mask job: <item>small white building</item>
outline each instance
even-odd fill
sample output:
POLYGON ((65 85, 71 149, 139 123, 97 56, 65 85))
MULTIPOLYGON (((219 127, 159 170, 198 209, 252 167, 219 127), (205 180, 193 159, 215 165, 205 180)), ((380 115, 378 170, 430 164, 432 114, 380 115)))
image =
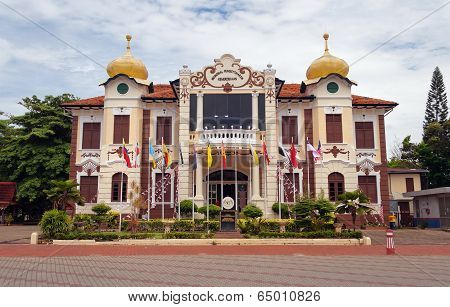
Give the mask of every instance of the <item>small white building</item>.
POLYGON ((418 225, 425 224, 431 228, 450 228, 450 187, 444 187, 404 193, 403 195, 407 197, 413 197, 415 216, 418 225))

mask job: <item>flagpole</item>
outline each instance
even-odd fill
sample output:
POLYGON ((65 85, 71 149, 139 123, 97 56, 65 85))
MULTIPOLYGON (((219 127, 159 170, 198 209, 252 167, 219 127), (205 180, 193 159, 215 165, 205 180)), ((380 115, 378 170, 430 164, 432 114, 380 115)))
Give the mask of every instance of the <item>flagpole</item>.
MULTIPOLYGON (((296 198, 296 187, 295 172, 295 168, 294 163, 297 161, 293 162, 292 164, 292 168, 293 182, 293 201, 295 204, 296 198)), ((293 145, 295 154, 294 159, 296 160, 296 150, 295 145, 293 143, 293 136, 291 139, 291 142, 294 146, 293 145)))
MULTIPOLYGON (((164 222, 165 216, 164 210, 165 204, 165 167, 166 162, 165 160, 164 153, 163 151, 163 155, 162 174, 162 186, 161 190, 162 196, 162 219, 164 222)), ((162 136, 162 146, 164 146, 164 141, 162 136)))
MULTIPOLYGON (((122 206, 123 198, 123 170, 121 173, 121 185, 119 190, 120 192, 120 203, 119 208, 123 207, 122 206)), ((119 232, 121 232, 122 220, 122 210, 119 209, 119 232)))
POLYGON ((210 167, 209 169, 209 164, 208 162, 207 173, 207 229, 209 232, 209 202, 210 204, 209 195, 209 175, 210 167))
POLYGON ((278 201, 279 219, 283 218, 282 217, 281 212, 281 168, 277 161, 277 167, 278 185, 278 201))
MULTIPOLYGON (((307 145, 305 150, 306 154, 307 170, 307 183, 308 199, 310 196, 310 179, 309 162, 309 158, 308 147, 307 145)), ((309 140, 307 136, 307 144, 309 144, 309 140)))
POLYGON ((194 217, 195 213, 194 196, 195 186, 194 184, 196 179, 195 174, 195 170, 196 169, 192 168, 192 174, 193 172, 192 181, 192 221, 195 222, 195 218, 194 217))
POLYGON ((268 211, 267 210, 267 167, 266 152, 268 156, 266 144, 266 140, 264 136, 264 144, 265 152, 263 152, 264 168, 264 174, 265 178, 264 179, 265 189, 264 194, 265 199, 264 201, 265 209, 265 213, 266 215, 268 211))
POLYGON ((235 166, 235 209, 237 212, 238 208, 238 193, 237 176, 237 147, 235 143, 235 158, 234 156, 235 164, 234 162, 235 166))
MULTIPOLYGON (((221 157, 221 187, 221 209, 223 209, 223 197, 224 199, 223 190, 223 165, 224 159, 223 161, 224 157, 222 155, 221 157)), ((224 146, 222 141, 222 148, 224 154, 224 146)))
POLYGON ((250 153, 249 158, 250 158, 249 169, 249 188, 248 186, 249 193, 249 197, 247 198, 252 199, 252 191, 253 193, 252 188, 252 156, 251 151, 249 148, 250 153))
POLYGON ((151 193, 151 170, 152 166, 150 164, 150 160, 148 164, 149 169, 148 173, 149 177, 148 178, 148 194, 147 207, 148 205, 147 219, 149 222, 150 218, 150 202, 152 194, 151 193))
POLYGON ((181 214, 180 202, 179 193, 179 165, 178 163, 176 171, 177 179, 177 183, 176 181, 177 186, 176 191, 177 198, 178 212, 178 220, 180 220, 181 214))

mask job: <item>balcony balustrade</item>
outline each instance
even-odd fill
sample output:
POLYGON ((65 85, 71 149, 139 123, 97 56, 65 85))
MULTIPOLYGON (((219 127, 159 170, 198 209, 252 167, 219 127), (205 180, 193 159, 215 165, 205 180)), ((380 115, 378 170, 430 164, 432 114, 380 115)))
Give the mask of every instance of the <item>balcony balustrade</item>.
POLYGON ((236 129, 212 129, 201 131, 191 132, 190 137, 190 141, 195 144, 204 145, 208 144, 217 145, 222 144, 220 143, 231 145, 260 145, 264 132, 256 130, 236 129))

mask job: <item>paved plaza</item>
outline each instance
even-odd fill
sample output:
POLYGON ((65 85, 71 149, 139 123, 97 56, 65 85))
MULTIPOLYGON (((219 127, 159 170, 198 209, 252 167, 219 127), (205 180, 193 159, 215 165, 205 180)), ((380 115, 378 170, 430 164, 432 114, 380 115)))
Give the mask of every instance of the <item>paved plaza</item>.
POLYGON ((277 286, 281 287, 290 286, 450 286, 450 233, 436 230, 396 230, 396 255, 387 257, 384 243, 386 231, 370 230, 365 232, 372 240, 373 246, 300 246, 296 245, 276 246, 120 246, 105 245, 85 246, 67 246, 16 244, 28 242, 29 233, 37 230, 35 226, 0 227, 0 240, 5 244, 0 244, 0 286, 277 286))
POLYGON ((276 286, 280 287, 293 286, 450 286, 450 257, 434 256, 423 257, 419 256, 384 256, 379 257, 369 256, 344 256, 334 257, 291 255, 239 255, 197 255, 188 257, 175 255, 161 256, 96 256, 74 257, 0 257, 0 286, 276 286))

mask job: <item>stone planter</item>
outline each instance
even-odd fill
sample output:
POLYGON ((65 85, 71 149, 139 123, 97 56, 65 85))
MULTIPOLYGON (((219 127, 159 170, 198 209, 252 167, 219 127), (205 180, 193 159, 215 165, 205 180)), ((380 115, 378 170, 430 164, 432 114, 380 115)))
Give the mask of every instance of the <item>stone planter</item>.
POLYGON ((333 225, 336 233, 340 233, 342 232, 342 228, 343 224, 341 223, 334 223, 333 225))
POLYGON ((280 229, 280 233, 285 233, 286 231, 286 226, 288 222, 288 221, 283 220, 279 220, 278 222, 280 229))
POLYGON ((169 233, 171 230, 172 225, 176 222, 172 220, 163 220, 164 230, 165 233, 169 233))

